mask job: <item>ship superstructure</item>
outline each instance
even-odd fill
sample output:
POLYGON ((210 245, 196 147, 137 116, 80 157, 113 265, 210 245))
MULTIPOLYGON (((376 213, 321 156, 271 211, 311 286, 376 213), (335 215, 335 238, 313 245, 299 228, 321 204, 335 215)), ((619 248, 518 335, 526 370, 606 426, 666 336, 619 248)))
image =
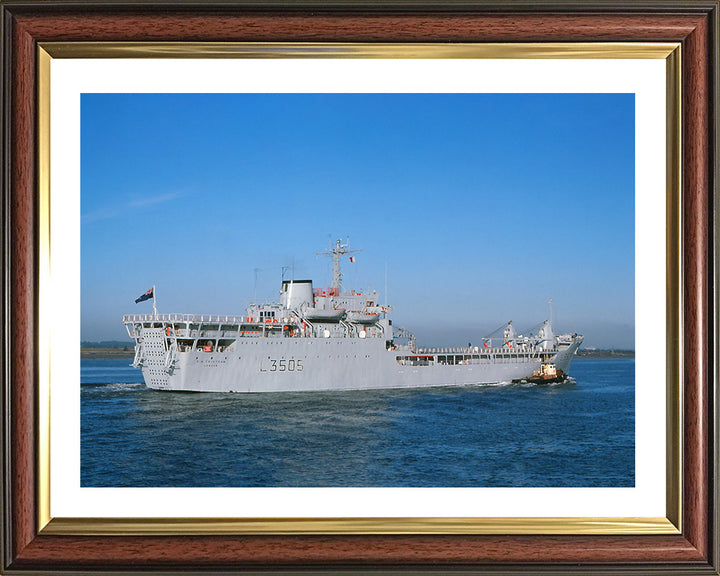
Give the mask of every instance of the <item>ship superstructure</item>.
POLYGON ((579 334, 554 335, 550 320, 543 323, 536 335, 517 336, 511 321, 504 327, 502 338, 485 338, 480 346, 419 348, 413 334, 404 328, 393 326, 388 307, 379 303, 379 294, 375 291, 343 290, 340 258, 352 251, 339 240, 326 254, 333 257, 333 284, 326 288, 314 288, 311 280, 282 280, 278 303, 249 305, 242 316, 182 314, 133 314, 122 317, 128 333, 135 342, 134 366, 141 368, 146 385, 152 389, 179 391, 258 392, 375 389, 483 384, 528 380, 544 365, 551 364, 563 374, 568 374, 570 361, 583 340, 579 334))

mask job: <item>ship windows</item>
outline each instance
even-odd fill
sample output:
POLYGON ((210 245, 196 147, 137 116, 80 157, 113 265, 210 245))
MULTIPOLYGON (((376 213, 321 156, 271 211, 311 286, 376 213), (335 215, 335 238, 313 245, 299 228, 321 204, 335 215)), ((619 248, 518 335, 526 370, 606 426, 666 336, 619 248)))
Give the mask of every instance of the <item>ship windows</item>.
POLYGON ((192 349, 193 347, 193 340, 180 340, 180 339, 176 342, 178 342, 178 348, 180 352, 186 352, 192 349))
POLYGON ((399 365, 418 366, 429 366, 434 364, 432 356, 399 356, 395 358, 399 365))
POLYGON ((437 364, 442 365, 467 365, 479 360, 487 360, 491 357, 487 355, 437 355, 437 364))

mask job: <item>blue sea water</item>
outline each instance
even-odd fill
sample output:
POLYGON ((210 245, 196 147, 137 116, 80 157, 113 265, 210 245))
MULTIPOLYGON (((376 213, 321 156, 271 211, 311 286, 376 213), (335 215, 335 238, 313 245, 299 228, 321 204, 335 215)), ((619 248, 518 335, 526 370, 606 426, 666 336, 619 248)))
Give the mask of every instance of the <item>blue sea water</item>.
POLYGON ((571 367, 572 381, 555 385, 523 385, 515 384, 407 390, 252 394, 186 393, 159 392, 145 388, 140 371, 128 366, 129 359, 83 359, 81 363, 81 484, 85 487, 297 487, 301 486, 448 487, 634 487, 635 475, 635 367, 633 359, 575 359, 571 367))

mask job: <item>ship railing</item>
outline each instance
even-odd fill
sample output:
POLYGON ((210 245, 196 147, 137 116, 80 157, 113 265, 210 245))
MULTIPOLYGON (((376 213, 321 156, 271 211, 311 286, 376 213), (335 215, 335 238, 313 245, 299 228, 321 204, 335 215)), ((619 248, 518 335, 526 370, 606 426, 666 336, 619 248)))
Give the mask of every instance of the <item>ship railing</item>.
POLYGON ((554 349, 544 350, 535 349, 530 347, 517 346, 509 347, 495 347, 473 346, 471 347, 419 347, 416 349, 418 354, 477 354, 481 353, 486 354, 514 354, 539 353, 541 352, 548 353, 557 352, 554 349))
POLYGON ((421 347, 417 348, 417 354, 476 354, 481 350, 477 347, 439 347, 441 348, 433 347, 421 347))
POLYGON ((246 316, 227 315, 195 314, 171 314, 131 314, 123 316, 123 323, 152 322, 172 322, 215 323, 246 323, 246 316))

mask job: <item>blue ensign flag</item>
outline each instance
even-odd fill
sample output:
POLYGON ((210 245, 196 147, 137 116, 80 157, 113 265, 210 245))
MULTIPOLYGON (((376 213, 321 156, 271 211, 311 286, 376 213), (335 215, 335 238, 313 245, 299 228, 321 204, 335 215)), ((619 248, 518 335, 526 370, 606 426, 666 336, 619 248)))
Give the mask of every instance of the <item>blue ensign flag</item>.
POLYGON ((153 298, 153 287, 146 292, 134 301, 136 302, 134 303, 139 303, 150 299, 153 298))

